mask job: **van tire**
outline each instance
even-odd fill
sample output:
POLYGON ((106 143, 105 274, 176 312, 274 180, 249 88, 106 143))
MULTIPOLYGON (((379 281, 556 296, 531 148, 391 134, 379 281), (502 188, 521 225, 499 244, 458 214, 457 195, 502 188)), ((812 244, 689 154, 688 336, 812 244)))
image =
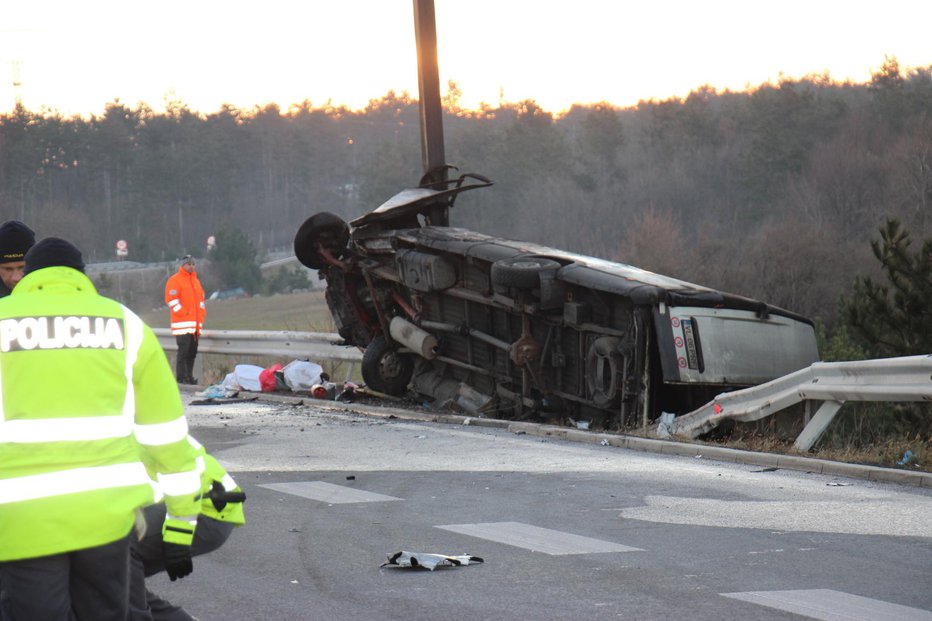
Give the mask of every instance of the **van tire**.
POLYGON ((556 272, 562 265, 556 261, 542 257, 530 256, 517 256, 497 261, 491 265, 491 281, 493 286, 506 287, 528 290, 540 287, 540 275, 549 272, 556 272))
POLYGON ((337 215, 327 212, 319 212, 306 220, 297 231, 294 240, 294 252, 300 263, 311 269, 321 269, 328 264, 317 250, 319 244, 336 257, 340 257, 347 246, 349 239, 349 228, 346 222, 337 215))
POLYGON ((600 409, 615 406, 622 391, 621 378, 624 363, 624 359, 620 352, 621 340, 615 337, 599 337, 590 346, 586 357, 585 376, 588 390, 592 400, 600 409))
POLYGON ((393 396, 398 396, 404 394, 412 377, 413 371, 413 361, 411 355, 400 354, 393 344, 388 341, 384 335, 377 335, 366 347, 361 365, 361 371, 363 379, 366 385, 374 390, 393 396))

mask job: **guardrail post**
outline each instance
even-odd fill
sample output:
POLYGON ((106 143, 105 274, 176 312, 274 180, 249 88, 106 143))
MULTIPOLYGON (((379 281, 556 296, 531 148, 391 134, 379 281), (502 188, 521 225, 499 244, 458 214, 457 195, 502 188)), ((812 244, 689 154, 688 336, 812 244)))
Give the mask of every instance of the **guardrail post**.
POLYGON ((844 402, 828 400, 824 402, 800 434, 794 444, 795 448, 802 451, 808 451, 819 439, 833 419, 844 402))

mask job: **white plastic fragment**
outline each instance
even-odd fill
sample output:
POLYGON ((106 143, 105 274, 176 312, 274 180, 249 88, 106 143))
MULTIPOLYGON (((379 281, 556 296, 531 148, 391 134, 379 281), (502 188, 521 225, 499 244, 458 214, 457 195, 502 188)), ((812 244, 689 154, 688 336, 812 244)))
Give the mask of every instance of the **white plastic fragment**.
POLYGON ((418 568, 425 568, 432 571, 438 567, 450 566, 455 567, 484 562, 482 558, 465 554, 461 555, 449 555, 401 551, 388 556, 388 561, 379 567, 384 567, 388 566, 418 568))
POLYGON ((675 418, 675 413, 662 412, 658 423, 657 432, 657 436, 663 438, 670 437, 672 434, 672 424, 675 418))

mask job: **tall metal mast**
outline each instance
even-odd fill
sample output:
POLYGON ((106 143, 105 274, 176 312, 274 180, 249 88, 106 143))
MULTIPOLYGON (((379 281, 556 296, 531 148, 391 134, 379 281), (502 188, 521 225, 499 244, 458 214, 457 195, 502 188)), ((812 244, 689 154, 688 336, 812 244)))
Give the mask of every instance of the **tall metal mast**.
MULTIPOLYGON (((422 155, 422 166, 425 180, 429 183, 442 185, 447 179, 447 168, 444 149, 443 124, 442 119, 443 114, 440 93, 435 16, 433 0, 413 0, 418 64, 419 102, 422 155)), ((431 224, 445 226, 449 224, 448 206, 444 203, 429 209, 428 215, 431 224)))

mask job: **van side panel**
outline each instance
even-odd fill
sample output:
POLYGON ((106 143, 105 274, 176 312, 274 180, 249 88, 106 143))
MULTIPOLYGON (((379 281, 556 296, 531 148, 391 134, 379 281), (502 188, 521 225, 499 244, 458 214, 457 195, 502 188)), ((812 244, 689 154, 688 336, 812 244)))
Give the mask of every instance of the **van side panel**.
POLYGON ((779 315, 762 318, 752 311, 730 309, 695 307, 667 307, 661 304, 654 314, 664 380, 668 382, 737 385, 751 385, 765 382, 808 366, 819 360, 814 329, 807 323, 779 315))

